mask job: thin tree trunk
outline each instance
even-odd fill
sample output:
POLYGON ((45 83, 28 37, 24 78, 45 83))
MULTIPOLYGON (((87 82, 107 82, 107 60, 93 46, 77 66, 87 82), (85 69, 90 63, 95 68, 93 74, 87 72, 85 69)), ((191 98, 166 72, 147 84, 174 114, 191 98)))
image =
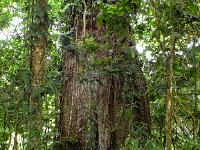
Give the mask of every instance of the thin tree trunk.
POLYGON ((116 103, 115 100, 116 102, 115 93, 118 91, 115 91, 115 83, 113 75, 112 77, 110 77, 109 97, 108 106, 108 117, 110 129, 110 138, 109 149, 112 150, 116 149, 116 124, 115 126, 116 119, 116 115, 115 108, 116 110, 115 103, 116 103))
POLYGON ((175 38, 174 31, 173 29, 170 38, 170 50, 168 58, 166 60, 166 82, 167 86, 166 91, 166 113, 165 128, 166 142, 165 149, 167 150, 171 150, 172 148, 172 117, 173 99, 172 86, 173 68, 174 53, 175 49, 175 38))
MULTIPOLYGON (((198 107, 198 89, 197 91, 198 87, 198 67, 197 63, 198 65, 197 56, 196 58, 197 55, 195 51, 195 58, 194 56, 195 66, 195 74, 194 85, 195 83, 194 89, 195 93, 194 94, 194 108, 193 112, 194 111, 193 126, 193 139, 195 142, 194 147, 193 145, 193 149, 196 149, 196 144, 197 146, 196 139, 198 138, 197 131, 198 131, 197 126, 198 122, 194 119, 197 117, 198 107)), ((196 38, 193 42, 193 47, 195 47, 196 42, 196 38)))
MULTIPOLYGON (((14 126, 15 130, 14 143, 14 149, 17 150, 18 150, 18 114, 16 114, 15 112, 15 125, 14 126)), ((18 111, 16 112, 18 113, 18 111)))
MULTIPOLYGON (((41 142, 42 122, 41 124, 42 112, 41 108, 42 106, 42 99, 41 101, 42 94, 41 89, 43 81, 44 64, 45 58, 45 53, 47 45, 47 24, 48 20, 47 13, 47 1, 45 0, 37 0, 36 3, 36 12, 42 11, 44 15, 40 16, 40 22, 32 25, 35 26, 39 26, 35 29, 38 31, 32 31, 38 33, 37 37, 34 37, 32 45, 33 44, 34 45, 31 51, 31 65, 30 67, 32 75, 31 82, 32 91, 30 95, 29 106, 29 120, 28 122, 29 126, 29 131, 28 148, 31 149, 40 150, 41 148, 41 142)), ((34 21, 37 18, 33 18, 34 21)))

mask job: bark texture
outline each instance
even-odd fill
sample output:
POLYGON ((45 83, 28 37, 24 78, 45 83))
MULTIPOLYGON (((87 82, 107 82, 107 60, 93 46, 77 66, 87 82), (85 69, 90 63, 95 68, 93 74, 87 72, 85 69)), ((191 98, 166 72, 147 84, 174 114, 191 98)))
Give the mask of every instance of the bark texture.
POLYGON ((83 84, 78 83, 77 80, 79 65, 76 60, 76 56, 72 53, 70 51, 66 50, 65 52, 64 50, 62 61, 63 59, 62 70, 63 73, 62 78, 62 86, 60 99, 60 103, 59 134, 59 140, 61 143, 59 147, 59 149, 66 150, 77 150, 86 149, 85 145, 86 139, 85 130, 87 126, 86 122, 87 114, 86 112, 87 108, 87 102, 85 96, 87 94, 85 89, 85 85, 83 84))
MULTIPOLYGON (((79 52, 79 55, 75 55, 68 51, 69 50, 64 51, 63 56, 62 70, 63 74, 62 78, 63 82, 60 100, 60 113, 59 132, 60 136, 58 139, 64 145, 59 147, 62 149, 80 149, 78 150, 87 149, 112 150, 120 148, 128 134, 137 130, 138 129, 133 130, 133 123, 137 126, 146 126, 144 132, 148 134, 150 131, 150 115, 149 104, 145 79, 142 73, 142 63, 137 55, 134 59, 129 57, 129 61, 124 58, 125 61, 115 65, 113 62, 125 54, 121 48, 129 42, 129 40, 125 38, 121 43, 121 38, 115 35, 114 30, 108 34, 106 32, 106 22, 104 21, 103 25, 98 26, 96 20, 99 10, 93 6, 93 1, 87 1, 83 0, 83 11, 82 18, 78 18, 83 21, 79 21, 72 19, 76 23, 72 23, 75 30, 73 36, 78 45, 82 41, 83 46, 79 52), (98 45, 93 52, 87 49, 87 45, 92 44, 87 41, 91 36, 98 45), (126 72, 131 65, 135 66, 135 72, 127 73, 126 72), (124 73, 119 72, 113 73, 113 70, 119 70, 120 66, 124 73), (128 108, 130 112, 129 118, 126 117, 128 108), (92 65, 96 62, 104 62, 94 66, 92 65), (77 82, 77 79, 81 80, 83 82, 77 82), (94 57, 94 62, 90 61, 94 57), (86 9, 88 13, 86 15, 86 9), (124 95, 129 94, 129 96, 124 95)), ((74 19, 81 15, 74 13, 74 19)), ((126 28, 128 33, 129 27, 128 25, 126 28)), ((130 53, 126 54, 130 56, 130 53)))
POLYGON ((171 150, 172 148, 172 117, 173 99, 173 95, 172 91, 173 85, 172 87, 173 70, 173 64, 175 49, 175 38, 174 31, 173 29, 170 38, 170 50, 169 55, 166 61, 166 94, 166 113, 165 128, 166 142, 165 149, 167 150, 171 150))
MULTIPOLYGON (((33 31, 40 34, 40 36, 34 37, 33 41, 31 42, 34 46, 31 50, 31 72, 32 76, 31 83, 30 82, 32 89, 30 96, 29 105, 29 127, 29 133, 28 148, 31 149, 40 150, 41 148, 41 141, 40 137, 42 129, 42 125, 41 120, 42 114, 41 110, 42 104, 41 96, 42 97, 41 87, 43 83, 44 62, 45 60, 45 53, 47 45, 47 31, 48 27, 47 22, 48 22, 47 11, 47 1, 45 0, 37 0, 36 3, 36 11, 40 10, 44 12, 43 20, 38 23, 37 31, 33 31)), ((37 24, 32 24, 35 25, 37 24)))
POLYGON ((100 150, 107 149, 114 149, 116 145, 115 134, 115 101, 116 101, 115 97, 114 82, 114 78, 112 77, 105 77, 101 79, 101 83, 103 83, 97 86, 96 96, 96 100, 97 106, 96 104, 97 109, 98 123, 98 138, 99 148, 100 150))

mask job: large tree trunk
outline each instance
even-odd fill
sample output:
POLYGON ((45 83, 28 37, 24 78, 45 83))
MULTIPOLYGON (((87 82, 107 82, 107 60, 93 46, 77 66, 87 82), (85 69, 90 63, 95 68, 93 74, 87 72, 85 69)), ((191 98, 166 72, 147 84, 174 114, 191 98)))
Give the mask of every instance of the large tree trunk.
POLYGON ((115 100, 116 102, 115 96, 115 92, 114 77, 105 77, 101 78, 101 84, 98 84, 96 94, 96 101, 97 105, 96 105, 98 120, 97 118, 98 124, 98 140, 99 148, 100 150, 115 149, 116 145, 115 134, 116 133, 115 130, 115 100))
MULTIPOLYGON (((73 34, 64 36, 68 41, 68 43, 61 42, 61 44, 64 48, 63 47, 62 62, 62 79, 61 93, 59 105, 60 109, 58 128, 58 132, 59 136, 57 138, 57 143, 54 148, 56 150, 80 150, 87 149, 88 146, 86 145, 87 139, 88 114, 87 112, 88 108, 89 96, 88 85, 86 82, 82 83, 79 83, 80 80, 78 76, 79 76, 81 64, 80 64, 78 56, 78 51, 75 47, 75 42, 78 36, 80 37, 84 32, 83 28, 78 28, 73 34), (76 35, 79 29, 79 35, 76 35)), ((68 12, 72 16, 71 25, 72 29, 77 27, 73 26, 78 24, 76 19, 78 18, 78 14, 76 14, 76 8, 74 7, 68 12)))
POLYGON ((66 50, 65 52, 64 50, 62 61, 63 61, 62 68, 62 73, 63 71, 62 78, 62 86, 60 99, 59 132, 59 142, 61 142, 57 149, 68 150, 77 150, 86 149, 85 144, 86 140, 85 129, 87 125, 86 123, 86 119, 87 115, 86 110, 87 102, 85 96, 87 94, 85 89, 86 85, 78 83, 76 80, 78 75, 79 65, 76 60, 76 56, 72 53, 70 51, 66 50))
MULTIPOLYGON (((103 150, 108 150, 119 149, 130 132, 132 131, 134 121, 138 126, 146 125, 146 130, 143 131, 150 134, 150 116, 148 96, 147 97, 145 79, 142 73, 142 67, 138 57, 135 57, 131 65, 129 61, 124 60, 124 64, 119 64, 123 68, 134 64, 138 68, 137 71, 131 74, 126 74, 126 73, 115 75, 108 71, 103 71, 106 67, 117 71, 118 67, 113 64, 109 64, 94 66, 92 71, 90 56, 95 56, 95 61, 100 61, 108 59, 114 60, 123 55, 122 49, 118 48, 124 46, 119 37, 111 35, 112 39, 106 35, 104 36, 106 22, 101 26, 97 26, 96 19, 98 12, 97 8, 93 7, 92 1, 87 1, 83 0, 83 17, 81 18, 83 21, 72 23, 78 25, 75 27, 75 41, 82 39, 83 45, 84 45, 87 39, 84 35, 88 35, 93 37, 99 45, 104 45, 104 41, 109 41, 107 47, 102 49, 102 48, 97 49, 94 53, 86 50, 83 46, 80 52, 79 59, 83 61, 82 63, 78 63, 75 55, 74 55, 68 51, 64 51, 62 68, 63 74, 63 82, 60 100, 60 115, 59 130, 60 138, 59 138, 64 145, 59 147, 62 149, 90 149, 88 148, 103 150), (136 107, 131 111, 131 116, 130 120, 123 120, 124 114, 127 108, 127 103, 130 110, 135 103, 136 107), (86 81, 81 84, 76 81, 82 68, 85 68, 82 78, 86 81), (122 98, 121 95, 128 86, 128 93, 134 93, 131 98, 122 98), (91 16, 86 16, 86 10, 90 12, 91 16), (113 49, 113 53, 109 55, 109 49, 113 49), (94 137, 92 139, 88 139, 86 135, 94 137), (89 145, 90 141, 95 146, 89 145), (86 82, 90 84, 86 86, 86 82), (140 96, 136 96, 138 92, 140 96)), ((125 40, 127 44, 129 40, 125 40)), ((130 28, 128 24, 127 29, 130 28)))
POLYGON ((148 139, 151 132, 151 126, 150 111, 149 102, 146 83, 145 78, 142 71, 142 63, 139 59, 139 57, 137 53, 137 51, 135 51, 135 56, 134 61, 133 59, 129 65, 127 61, 127 64, 123 67, 131 68, 129 67, 134 65, 134 69, 131 72, 133 73, 128 73, 123 75, 119 77, 118 84, 114 87, 118 87, 118 90, 115 92, 119 95, 116 104, 117 102, 116 109, 116 116, 120 116, 117 119, 117 132, 116 139, 117 147, 119 148, 127 137, 128 135, 132 138, 142 139, 141 140, 141 145, 148 139))
MULTIPOLYGON (((43 73, 44 69, 45 53, 47 45, 47 28, 48 28, 47 24, 48 20, 47 13, 47 1, 45 0, 37 0, 35 6, 36 6, 36 10, 34 11, 42 11, 44 15, 39 19, 41 19, 39 23, 32 24, 33 26, 37 26, 38 24, 37 31, 31 31, 38 33, 37 37, 35 36, 32 42, 33 46, 34 45, 32 49, 31 50, 31 71, 32 75, 31 82, 31 91, 29 103, 29 116, 28 120, 29 126, 29 134, 28 145, 29 149, 41 150, 41 139, 42 125, 41 120, 42 114, 41 110, 42 104, 41 96, 42 98, 42 91, 41 87, 43 82, 43 73)), ((34 21, 37 18, 33 18, 34 21)))
POLYGON ((134 73, 130 76, 130 80, 127 81, 133 85, 128 85, 131 87, 133 86, 133 90, 134 94, 133 99, 133 103, 135 103, 135 107, 133 111, 134 113, 136 124, 141 127, 143 124, 145 127, 145 129, 143 131, 149 134, 151 133, 151 126, 150 111, 148 95, 147 90, 146 80, 142 70, 142 62, 143 61, 139 60, 139 55, 138 57, 137 52, 134 53, 136 53, 136 57, 133 63, 134 63, 135 67, 136 65, 134 73))

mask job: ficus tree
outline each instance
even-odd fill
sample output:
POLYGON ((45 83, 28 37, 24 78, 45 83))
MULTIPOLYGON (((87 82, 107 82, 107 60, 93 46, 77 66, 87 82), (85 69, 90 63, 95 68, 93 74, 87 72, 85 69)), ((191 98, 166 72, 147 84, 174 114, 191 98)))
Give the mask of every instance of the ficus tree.
POLYGON ((164 149, 199 149, 199 92, 199 64, 200 60, 199 51, 199 1, 185 1, 181 0, 169 1, 148 0, 144 1, 138 0, 78 0, 62 1, 29 0, 25 1, 15 0, 9 1, 1 0, 0 5, 0 98, 0 149, 97 149, 164 149), (138 43, 144 47, 143 53, 137 51, 138 43))
MULTIPOLYGON (((142 65, 134 45, 134 41, 131 41, 131 28, 130 24, 133 18, 131 14, 136 16, 135 12, 139 4, 131 1, 112 2, 86 1, 74 1, 67 3, 63 13, 69 15, 69 24, 68 21, 63 29, 68 29, 68 32, 62 34, 60 38, 60 47, 63 52, 62 63, 62 84, 60 102, 60 110, 58 130, 59 137, 58 138, 58 146, 54 149, 85 149, 89 148, 98 149, 117 149, 123 144, 124 140, 131 130, 138 129, 144 127, 144 131, 141 135, 141 141, 148 138, 150 131, 150 119, 148 97, 146 91, 146 86, 145 79, 142 73, 142 65), (127 126, 122 127, 120 122, 123 117, 130 117, 123 123, 127 126), (124 7, 130 2, 130 7, 124 7), (94 139, 88 138, 89 135, 94 139)), ((130 134, 131 138, 138 134, 130 134)))

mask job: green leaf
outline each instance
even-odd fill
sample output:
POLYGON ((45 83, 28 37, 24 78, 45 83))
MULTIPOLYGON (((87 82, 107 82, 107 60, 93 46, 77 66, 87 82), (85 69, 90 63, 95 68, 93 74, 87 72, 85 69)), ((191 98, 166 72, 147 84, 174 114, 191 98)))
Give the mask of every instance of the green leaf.
POLYGON ((52 7, 49 3, 47 6, 47 9, 48 11, 52 9, 52 7))
POLYGON ((134 60, 135 57, 135 54, 133 50, 131 50, 131 56, 134 60))
POLYGON ((34 21, 37 25, 40 23, 40 18, 36 17, 34 21))
POLYGON ((37 12, 37 14, 40 18, 44 17, 45 14, 44 11, 40 10, 37 12))
POLYGON ((125 140, 125 145, 127 146, 130 140, 130 137, 127 137, 125 140))
POLYGON ((22 76, 22 78, 25 84, 28 85, 30 80, 29 75, 29 71, 25 70, 22 70, 22 74, 21 72, 22 76))

